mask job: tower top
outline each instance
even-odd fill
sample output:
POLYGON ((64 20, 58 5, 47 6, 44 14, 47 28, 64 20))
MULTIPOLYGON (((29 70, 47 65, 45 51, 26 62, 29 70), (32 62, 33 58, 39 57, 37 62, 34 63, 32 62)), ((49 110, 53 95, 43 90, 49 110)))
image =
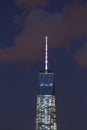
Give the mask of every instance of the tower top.
POLYGON ((45 70, 47 73, 48 69, 48 37, 46 35, 45 40, 45 70))

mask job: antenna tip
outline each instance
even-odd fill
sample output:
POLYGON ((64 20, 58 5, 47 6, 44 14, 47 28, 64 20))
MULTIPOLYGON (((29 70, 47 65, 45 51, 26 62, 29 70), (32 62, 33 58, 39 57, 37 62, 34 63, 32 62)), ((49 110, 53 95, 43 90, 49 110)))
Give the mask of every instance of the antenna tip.
POLYGON ((45 38, 47 43, 48 37, 46 36, 45 38))

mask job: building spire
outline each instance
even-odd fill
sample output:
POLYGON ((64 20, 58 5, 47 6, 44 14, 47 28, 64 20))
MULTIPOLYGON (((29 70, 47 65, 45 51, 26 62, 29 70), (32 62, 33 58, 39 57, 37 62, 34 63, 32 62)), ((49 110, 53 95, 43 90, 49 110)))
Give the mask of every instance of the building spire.
POLYGON ((46 40, 45 43, 45 71, 48 71, 48 37, 46 35, 45 40, 46 40))

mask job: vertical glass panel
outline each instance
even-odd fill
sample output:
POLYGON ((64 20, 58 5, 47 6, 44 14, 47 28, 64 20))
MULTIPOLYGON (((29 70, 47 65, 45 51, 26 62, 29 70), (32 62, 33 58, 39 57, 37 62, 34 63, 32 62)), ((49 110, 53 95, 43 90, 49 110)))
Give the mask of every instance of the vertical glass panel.
POLYGON ((53 93, 53 89, 54 85, 53 87, 54 77, 54 73, 39 73, 39 77, 37 78, 39 78, 39 82, 38 95, 52 95, 53 93))

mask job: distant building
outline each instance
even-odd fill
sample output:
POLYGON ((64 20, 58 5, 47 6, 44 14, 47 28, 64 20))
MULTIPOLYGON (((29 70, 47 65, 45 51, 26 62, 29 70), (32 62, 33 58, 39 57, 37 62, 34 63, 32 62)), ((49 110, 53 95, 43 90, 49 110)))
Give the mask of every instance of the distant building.
POLYGON ((36 118, 36 130, 57 130, 56 118, 56 114, 55 99, 55 93, 54 82, 54 78, 55 74, 50 70, 48 68, 48 52, 47 37, 46 38, 45 53, 45 69, 42 71, 40 71, 38 76, 39 82, 38 92, 37 99, 37 103, 36 118))

